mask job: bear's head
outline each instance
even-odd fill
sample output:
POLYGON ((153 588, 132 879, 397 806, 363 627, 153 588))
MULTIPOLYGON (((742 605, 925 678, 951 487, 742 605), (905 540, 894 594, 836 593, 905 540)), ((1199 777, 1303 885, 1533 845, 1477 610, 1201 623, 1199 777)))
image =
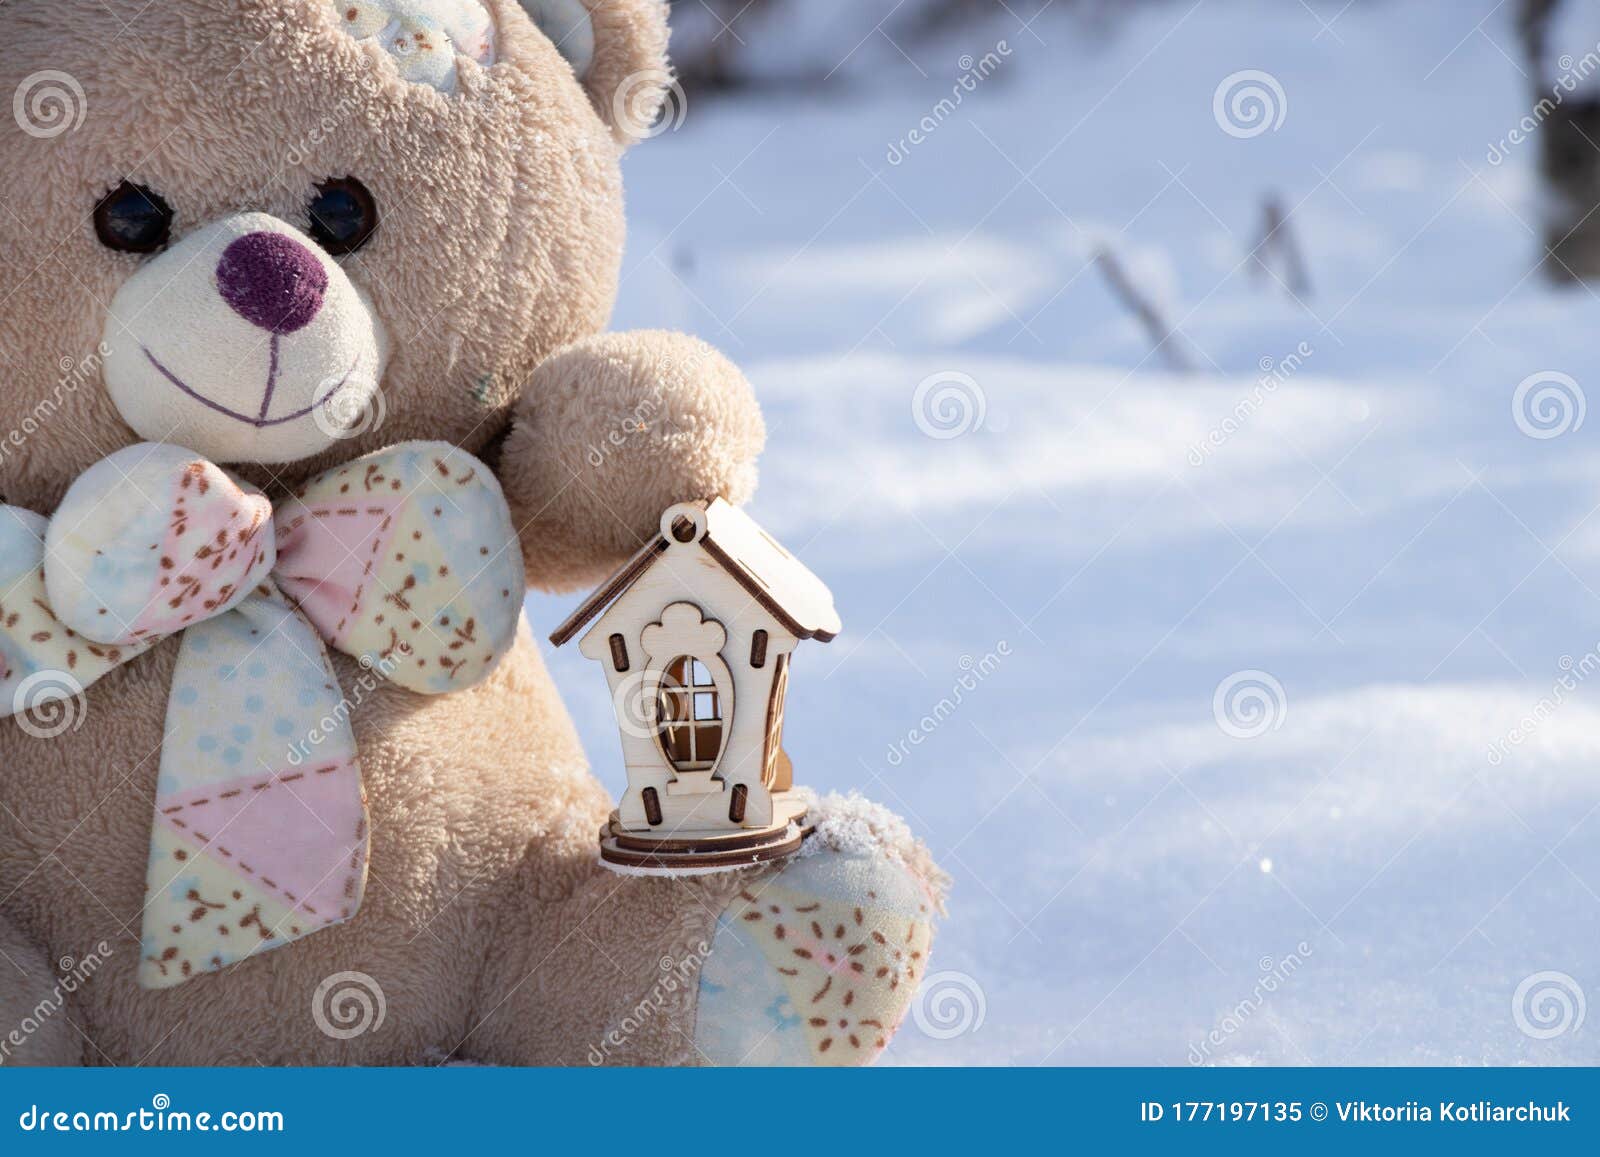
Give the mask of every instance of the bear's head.
POLYGON ((135 440, 175 442, 265 485, 295 482, 315 470, 407 438, 440 438, 477 451, 503 431, 506 408, 533 368, 554 348, 603 328, 615 295, 623 234, 619 151, 650 122, 668 83, 664 0, 10 0, 1 10, 0 97, 13 93, 12 116, 0 118, 0 500, 49 512, 79 472, 135 440))

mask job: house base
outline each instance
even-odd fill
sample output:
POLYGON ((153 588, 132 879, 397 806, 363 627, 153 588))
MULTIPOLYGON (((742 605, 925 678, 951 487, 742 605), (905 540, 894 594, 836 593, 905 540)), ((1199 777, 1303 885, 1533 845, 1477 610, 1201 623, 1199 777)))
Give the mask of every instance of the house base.
POLYGON ((667 875, 739 869, 782 859, 796 852, 813 830, 802 811, 792 819, 764 828, 735 830, 713 833, 675 833, 658 836, 628 830, 622 826, 619 813, 613 812, 608 823, 600 831, 600 855, 603 862, 638 873, 667 875))

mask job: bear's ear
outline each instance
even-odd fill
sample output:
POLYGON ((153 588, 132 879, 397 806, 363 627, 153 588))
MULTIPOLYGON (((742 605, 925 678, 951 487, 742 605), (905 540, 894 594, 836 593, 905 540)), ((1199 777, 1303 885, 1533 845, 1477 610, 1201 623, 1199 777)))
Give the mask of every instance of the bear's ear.
POLYGON ((667 0, 517 0, 536 25, 570 63, 600 115, 620 142, 627 145, 651 135, 673 81, 667 61, 667 0))

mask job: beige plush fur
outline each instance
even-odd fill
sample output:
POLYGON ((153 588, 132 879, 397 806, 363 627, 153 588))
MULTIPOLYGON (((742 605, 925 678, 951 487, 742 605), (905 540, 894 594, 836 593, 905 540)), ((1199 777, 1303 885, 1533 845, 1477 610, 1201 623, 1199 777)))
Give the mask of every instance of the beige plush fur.
POLYGON ((710 345, 685 335, 650 331, 595 336, 558 351, 536 370, 529 388, 518 402, 500 470, 525 547, 530 575, 545 589, 566 590, 602 579, 609 567, 638 548, 644 531, 659 523, 662 493, 745 501, 755 489, 755 460, 765 440, 764 426, 740 372, 710 345))
POLYGON ((82 1044, 65 1005, 65 994, 60 988, 76 982, 70 978, 73 961, 51 962, 35 939, 26 936, 6 918, 0 916, 0 970, 6 974, 0 982, 0 1057, 4 1064, 20 1066, 68 1065, 77 1062, 82 1044), (66 978, 56 971, 59 962, 69 965, 66 978))
MULTIPOLYGON (((274 494, 330 464, 408 438, 448 439, 495 464, 511 502, 534 585, 566 589, 601 575, 644 541, 666 505, 691 497, 749 495, 764 431, 753 395, 738 371, 703 343, 671 333, 600 335, 615 293, 624 226, 612 94, 642 71, 664 83, 665 5, 657 0, 593 0, 597 59, 582 83, 513 0, 484 0, 499 24, 503 60, 488 71, 463 62, 457 96, 400 82, 384 59, 346 38, 321 0, 15 0, 5 6, 0 91, 11 92, 41 69, 70 73, 88 99, 82 125, 53 136, 31 135, 0 117, 0 498, 48 514, 82 470, 135 439, 103 390, 96 351, 112 295, 142 259, 102 248, 89 221, 96 199, 125 177, 154 188, 174 206, 178 237, 232 211, 263 210, 303 229, 311 187, 324 178, 357 175, 379 198, 383 224, 370 245, 341 263, 371 298, 392 337, 383 426, 291 468, 238 467, 274 494)), ((0 717, 0 1037, 56 983, 55 962, 110 945, 108 958, 13 1060, 129 1064, 407 1064, 443 1055, 501 1063, 585 1063, 591 1043, 648 988, 663 956, 693 950, 748 875, 692 881, 622 879, 596 865, 596 830, 612 804, 594 776, 528 628, 486 684, 437 699, 382 685, 353 713, 373 822, 370 884, 356 920, 171 990, 142 991, 135 982, 147 839, 176 641, 169 640, 90 687, 81 728, 44 741, 0 717), (312 999, 323 979, 347 970, 368 974, 383 991, 383 1027, 343 1041, 317 1028, 312 999)), ((623 1063, 693 1062, 693 992, 632 1040, 623 1063)), ((938 892, 938 873, 904 837, 896 850, 938 892)), ((363 680, 354 663, 335 658, 346 692, 363 680)))

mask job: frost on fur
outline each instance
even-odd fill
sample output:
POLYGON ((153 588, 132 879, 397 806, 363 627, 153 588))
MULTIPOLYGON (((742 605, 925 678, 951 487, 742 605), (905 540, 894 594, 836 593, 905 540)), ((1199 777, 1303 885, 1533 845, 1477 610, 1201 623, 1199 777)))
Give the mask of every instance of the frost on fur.
POLYGON ((946 915, 945 903, 952 879, 935 864, 927 847, 913 835, 908 824, 891 810, 852 791, 847 795, 832 793, 820 796, 810 792, 808 817, 815 825, 814 834, 805 842, 798 855, 805 857, 828 851, 849 854, 876 855, 905 868, 924 885, 939 915, 946 915))

